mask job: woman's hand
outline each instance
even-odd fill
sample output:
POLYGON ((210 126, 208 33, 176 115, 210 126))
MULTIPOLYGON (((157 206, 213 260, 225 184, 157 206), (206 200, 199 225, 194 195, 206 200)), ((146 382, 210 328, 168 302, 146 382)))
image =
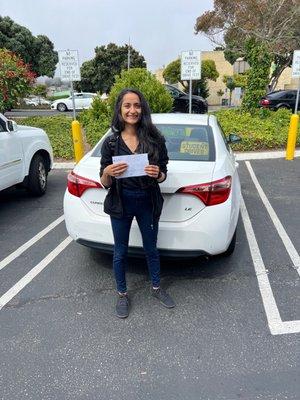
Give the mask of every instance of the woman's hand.
POLYGON ((118 177, 122 175, 126 170, 128 166, 126 163, 120 162, 122 163, 116 163, 108 165, 104 170, 103 173, 104 174, 111 177, 118 177))
POLYGON ((147 166, 146 166, 144 170, 147 175, 153 178, 156 178, 157 180, 159 173, 160 169, 159 168, 157 165, 149 165, 147 166))

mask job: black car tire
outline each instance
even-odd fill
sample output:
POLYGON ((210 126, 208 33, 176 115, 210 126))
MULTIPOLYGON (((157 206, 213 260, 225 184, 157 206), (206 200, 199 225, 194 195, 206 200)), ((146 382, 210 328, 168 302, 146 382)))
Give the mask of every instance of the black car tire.
POLYGON ((29 192, 35 196, 41 196, 45 194, 47 187, 47 174, 48 176, 47 169, 45 159, 40 155, 35 155, 32 160, 30 166, 28 178, 27 188, 29 192))
POLYGON ((65 103, 58 103, 57 106, 57 110, 61 112, 64 112, 68 110, 68 109, 65 103))
POLYGON ((236 235, 237 231, 236 229, 233 235, 232 239, 227 249, 223 254, 222 252, 222 256, 228 257, 232 255, 235 249, 236 241, 236 235))

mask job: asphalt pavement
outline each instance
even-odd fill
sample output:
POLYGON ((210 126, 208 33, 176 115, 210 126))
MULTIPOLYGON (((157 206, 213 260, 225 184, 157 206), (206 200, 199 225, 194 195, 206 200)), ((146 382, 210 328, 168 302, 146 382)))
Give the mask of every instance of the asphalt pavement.
POLYGON ((62 218, 62 201, 66 183, 67 170, 53 170, 50 175, 47 194, 41 198, 32 198, 22 189, 10 189, 0 193, 0 353, 0 398, 5 400, 24 399, 116 399, 205 400, 300 399, 299 366, 300 310, 299 287, 300 215, 298 211, 300 194, 300 158, 293 161, 281 159, 240 161, 239 172, 242 186, 243 202, 238 226, 236 250, 230 258, 215 257, 183 261, 162 260, 162 282, 176 301, 177 307, 171 310, 163 308, 150 297, 147 270, 144 259, 129 259, 128 283, 132 306, 130 315, 125 321, 114 317, 115 292, 111 256, 65 241, 68 237, 62 218))

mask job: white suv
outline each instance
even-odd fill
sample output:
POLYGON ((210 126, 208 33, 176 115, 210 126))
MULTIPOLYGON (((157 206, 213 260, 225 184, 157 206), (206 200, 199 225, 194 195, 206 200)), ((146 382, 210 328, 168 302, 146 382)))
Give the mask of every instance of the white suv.
POLYGON ((46 192, 47 184, 47 176, 52 167, 53 161, 53 151, 48 137, 43 129, 26 126, 18 125, 13 121, 7 119, 4 115, 0 114, 0 191, 17 184, 21 184, 27 188, 33 195, 40 196, 46 192))

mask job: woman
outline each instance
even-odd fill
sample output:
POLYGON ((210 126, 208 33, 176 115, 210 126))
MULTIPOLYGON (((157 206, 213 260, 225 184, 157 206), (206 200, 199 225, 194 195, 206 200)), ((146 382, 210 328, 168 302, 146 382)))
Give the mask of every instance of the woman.
POLYGON ((116 307, 116 313, 119 318, 126 318, 129 314, 129 300, 127 292, 125 273, 127 262, 128 243, 131 224, 135 216, 141 233, 149 271, 152 283, 151 290, 152 295, 159 300, 166 308, 173 308, 175 304, 171 297, 160 286, 160 265, 159 254, 156 246, 158 230, 158 223, 162 208, 163 200, 158 183, 162 182, 166 179, 168 158, 167 151, 164 138, 152 123, 149 106, 142 93, 133 89, 124 89, 118 96, 112 121, 112 134, 104 141, 101 151, 101 164, 100 177, 102 185, 109 189, 104 204, 104 211, 110 215, 114 239, 114 245, 113 267, 117 286, 118 296, 116 307), (144 168, 145 176, 116 179, 116 177, 121 177, 127 168, 127 163, 112 163, 112 155, 129 155, 148 152, 149 165, 144 168))

